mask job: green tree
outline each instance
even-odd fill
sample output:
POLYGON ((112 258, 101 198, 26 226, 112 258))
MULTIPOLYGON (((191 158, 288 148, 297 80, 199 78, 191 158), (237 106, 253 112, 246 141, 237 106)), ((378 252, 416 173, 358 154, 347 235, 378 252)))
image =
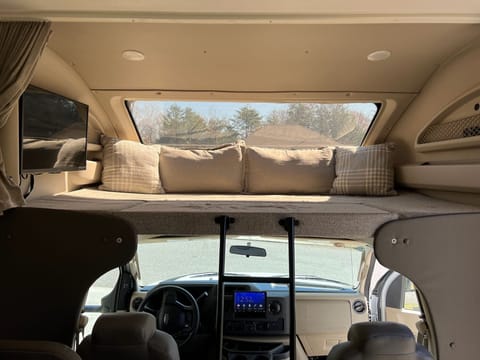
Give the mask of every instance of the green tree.
POLYGON ((229 124, 228 120, 225 118, 221 118, 213 117, 208 120, 208 131, 209 139, 208 143, 221 144, 236 141, 236 133, 229 124))
POLYGON ((201 138, 206 136, 207 128, 207 124, 203 117, 193 111, 190 107, 183 108, 173 103, 166 111, 163 119, 162 138, 162 142, 181 144, 189 144, 197 142, 201 142, 201 138))
POLYGON ((208 130, 207 125, 203 117, 196 113, 191 108, 187 107, 184 111, 183 129, 183 133, 182 135, 187 143, 189 144, 200 138, 205 137, 208 130))
POLYGON ((179 105, 173 104, 166 111, 164 115, 163 122, 162 136, 177 137, 179 133, 181 133, 182 129, 182 125, 184 118, 185 114, 183 110, 179 105))
POLYGON ((262 118, 258 112, 254 109, 247 105, 241 108, 236 111, 236 115, 230 120, 230 124, 233 129, 238 135, 244 139, 251 133, 261 126, 262 122, 262 118))

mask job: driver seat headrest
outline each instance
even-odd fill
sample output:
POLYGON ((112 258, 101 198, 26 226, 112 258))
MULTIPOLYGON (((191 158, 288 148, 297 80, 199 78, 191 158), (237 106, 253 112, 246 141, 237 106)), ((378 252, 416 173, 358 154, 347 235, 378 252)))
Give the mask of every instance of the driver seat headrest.
POLYGON ((176 342, 171 335, 156 329, 156 320, 154 316, 147 313, 141 312, 139 313, 118 313, 102 314, 95 323, 92 333, 83 340, 77 351, 83 360, 108 360, 113 359, 120 360, 124 359, 141 360, 178 360, 180 359, 176 342))
POLYGON ((328 360, 430 360, 433 358, 426 349, 416 343, 415 338, 409 328, 401 324, 390 322, 360 322, 352 325, 348 333, 348 341, 334 346, 327 357, 328 360))

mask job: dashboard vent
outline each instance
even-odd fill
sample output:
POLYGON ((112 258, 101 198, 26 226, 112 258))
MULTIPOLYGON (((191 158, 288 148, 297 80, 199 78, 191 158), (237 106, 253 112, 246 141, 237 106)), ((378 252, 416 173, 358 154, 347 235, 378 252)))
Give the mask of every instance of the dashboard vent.
POLYGON ((428 126, 421 135, 418 140, 418 144, 424 144, 448 140, 459 139, 463 138, 480 136, 480 114, 453 121, 428 126))
POLYGON ((366 306, 365 302, 360 300, 356 300, 353 304, 353 308, 356 313, 361 313, 365 312, 366 308, 366 306))

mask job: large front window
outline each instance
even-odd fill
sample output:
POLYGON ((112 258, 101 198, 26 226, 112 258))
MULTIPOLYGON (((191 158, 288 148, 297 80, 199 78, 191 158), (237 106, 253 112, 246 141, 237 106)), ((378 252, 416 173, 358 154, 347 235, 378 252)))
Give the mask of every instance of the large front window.
MULTIPOLYGON (((142 284, 147 285, 153 284, 163 281, 181 277, 183 281, 204 281, 217 279, 219 252, 219 241, 217 236, 183 237, 142 236, 139 241, 138 254, 142 284)), ((328 289, 333 291, 344 290, 353 290, 358 287, 360 280, 360 275, 371 248, 366 244, 357 241, 297 238, 295 242, 297 290, 304 291, 320 289, 328 289)), ((288 262, 287 239, 277 237, 242 236, 232 236, 227 239, 225 266, 226 273, 245 276, 288 276, 288 262), (232 245, 254 246, 264 249, 266 253, 265 257, 239 255, 231 253, 230 249, 232 245)))
POLYGON ((127 105, 143 142, 147 144, 157 143, 183 147, 202 146, 208 147, 243 140, 250 146, 285 147, 314 147, 344 145, 360 145, 369 127, 377 112, 377 105, 373 103, 340 103, 332 104, 310 103, 266 103, 163 101, 128 101, 127 105))

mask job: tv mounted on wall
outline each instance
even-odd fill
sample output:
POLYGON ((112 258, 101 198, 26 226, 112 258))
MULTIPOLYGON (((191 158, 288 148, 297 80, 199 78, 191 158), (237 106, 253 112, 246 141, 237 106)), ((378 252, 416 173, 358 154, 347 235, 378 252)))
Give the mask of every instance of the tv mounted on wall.
POLYGON ((62 96, 30 85, 22 96, 20 103, 20 129, 21 137, 20 168, 22 174, 51 173, 66 171, 84 170, 86 166, 88 115, 88 105, 73 100, 62 96))

